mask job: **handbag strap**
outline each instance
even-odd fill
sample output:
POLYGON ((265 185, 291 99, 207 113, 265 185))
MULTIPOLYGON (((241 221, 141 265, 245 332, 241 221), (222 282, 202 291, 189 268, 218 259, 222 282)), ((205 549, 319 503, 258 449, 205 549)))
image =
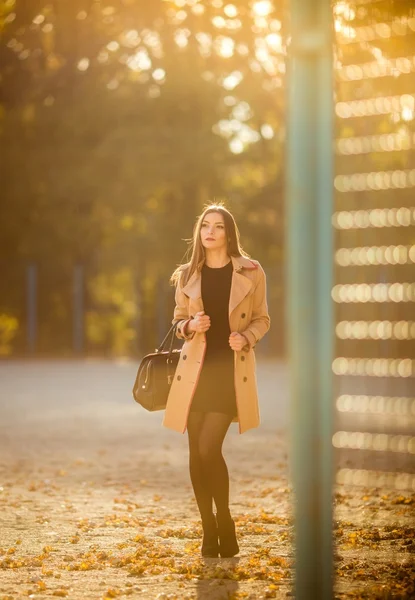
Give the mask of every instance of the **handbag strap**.
POLYGON ((162 352, 167 344, 166 344, 169 339, 170 335, 169 354, 171 354, 173 347, 175 332, 175 330, 177 326, 179 321, 176 321, 170 328, 168 332, 158 348, 157 348, 156 352, 162 352))

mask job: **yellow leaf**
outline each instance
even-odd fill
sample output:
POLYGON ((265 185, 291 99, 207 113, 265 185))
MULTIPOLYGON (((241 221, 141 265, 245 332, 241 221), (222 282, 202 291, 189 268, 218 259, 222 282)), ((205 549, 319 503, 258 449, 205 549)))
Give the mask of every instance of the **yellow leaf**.
POLYGON ((119 596, 121 592, 117 590, 113 589, 108 589, 105 594, 104 597, 105 600, 107 599, 105 598, 115 598, 119 596))

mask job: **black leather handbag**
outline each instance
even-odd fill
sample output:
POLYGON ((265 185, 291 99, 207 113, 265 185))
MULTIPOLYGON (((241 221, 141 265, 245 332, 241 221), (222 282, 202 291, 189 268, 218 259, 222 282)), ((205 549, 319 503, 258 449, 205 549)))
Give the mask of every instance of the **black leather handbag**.
POLYGON ((147 354, 141 361, 138 370, 133 389, 133 396, 136 402, 140 404, 148 411, 155 411, 165 409, 170 388, 180 356, 181 349, 173 349, 175 334, 177 323, 174 323, 162 342, 155 352, 147 354))

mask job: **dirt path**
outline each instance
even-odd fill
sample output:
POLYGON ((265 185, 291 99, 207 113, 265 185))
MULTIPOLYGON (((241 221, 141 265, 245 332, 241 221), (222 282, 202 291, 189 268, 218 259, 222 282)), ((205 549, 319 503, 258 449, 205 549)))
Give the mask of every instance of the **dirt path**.
MULTIPOLYGON (((240 538, 241 552, 239 558, 224 560, 199 559, 200 526, 187 471, 186 437, 160 427, 161 413, 149 414, 133 403, 130 391, 136 365, 129 363, 48 363, 0 363, 1 396, 0 406, 0 599, 65 597, 69 599, 102 600, 106 598, 187 599, 285 598, 291 593, 293 578, 293 532, 287 460, 287 389, 285 365, 267 362, 259 364, 263 427, 239 437, 234 424, 224 447, 232 479, 231 502, 240 538)), ((350 489, 343 487, 336 490, 336 598, 414 598, 413 552, 415 547, 413 521, 414 497, 385 490, 350 489)))

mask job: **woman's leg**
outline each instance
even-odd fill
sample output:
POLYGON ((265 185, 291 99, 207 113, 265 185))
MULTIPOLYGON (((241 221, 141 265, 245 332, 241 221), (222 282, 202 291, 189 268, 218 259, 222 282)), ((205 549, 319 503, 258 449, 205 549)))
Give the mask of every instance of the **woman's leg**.
POLYGON ((203 465, 199 450, 200 438, 205 417, 205 413, 199 412, 190 412, 188 419, 187 426, 189 445, 189 466, 190 476, 196 500, 202 520, 202 524, 208 526, 214 521, 213 508, 213 499, 209 483, 203 471, 203 465))
POLYGON ((199 442, 199 450, 202 466, 202 470, 208 480, 217 510, 217 519, 219 543, 219 552, 222 557, 232 557, 239 553, 239 548, 236 536, 235 525, 229 510, 229 478, 227 466, 222 454, 222 445, 227 432, 232 421, 232 417, 225 414, 212 412, 206 414, 201 426, 199 442))
POLYGON ((202 520, 203 538, 201 549, 202 556, 206 557, 217 558, 219 553, 218 529, 215 517, 213 513, 213 499, 209 480, 204 472, 202 460, 199 450, 200 440, 203 423, 205 419, 205 413, 193 412, 189 414, 187 429, 189 441, 189 465, 190 475, 195 496, 202 520))
POLYGON ((233 417, 222 413, 199 413, 195 412, 189 414, 188 425, 189 447, 189 462, 191 479, 195 495, 201 516, 204 534, 202 546, 202 556, 216 557, 219 551, 222 557, 233 557, 239 552, 234 523, 229 512, 229 478, 227 466, 222 453, 223 442, 233 417), (212 497, 215 502, 217 513, 217 526, 212 510, 212 497))
POLYGON ((199 435, 199 454, 203 473, 207 481, 216 506, 218 519, 225 519, 230 517, 229 506, 229 476, 227 466, 222 453, 222 446, 227 432, 232 421, 232 416, 221 413, 210 412, 205 414, 201 424, 199 435))

